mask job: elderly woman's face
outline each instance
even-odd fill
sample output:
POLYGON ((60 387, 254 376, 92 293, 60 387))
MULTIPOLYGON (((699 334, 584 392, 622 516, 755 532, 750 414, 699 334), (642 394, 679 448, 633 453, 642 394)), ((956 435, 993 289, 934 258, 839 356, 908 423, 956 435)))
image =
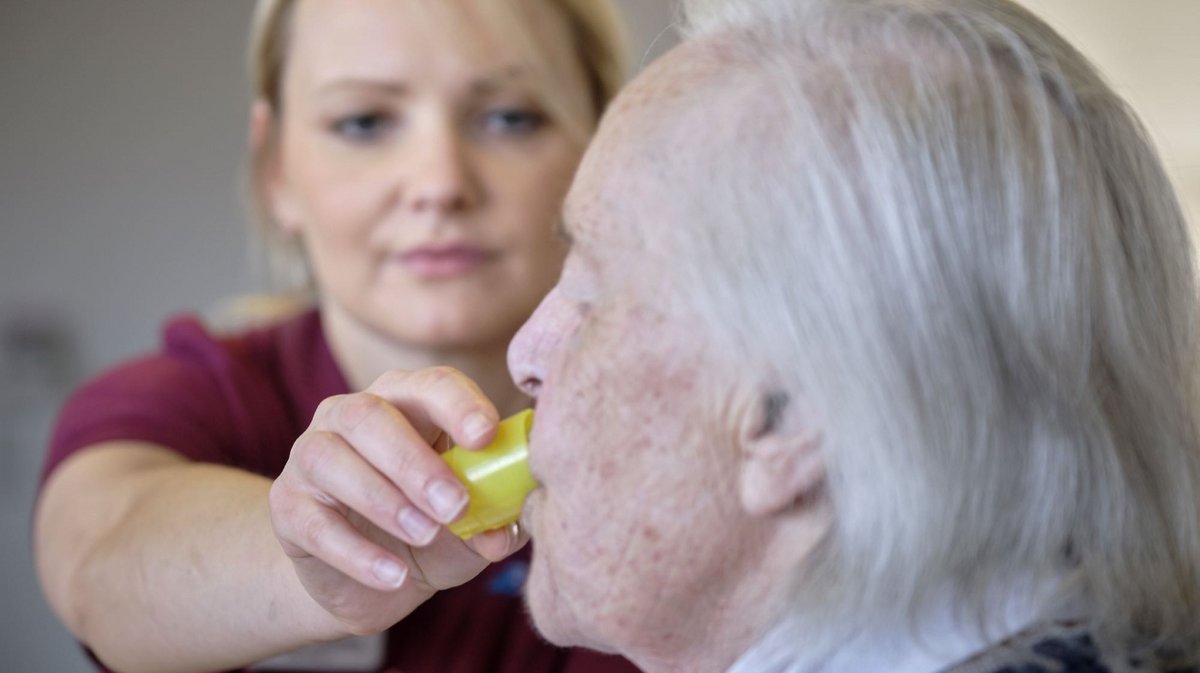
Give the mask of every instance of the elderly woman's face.
POLYGON ((662 156, 641 140, 634 110, 618 109, 605 125, 586 158, 566 203, 565 226, 572 243, 562 278, 515 339, 508 352, 514 379, 538 401, 531 443, 531 465, 540 487, 527 499, 523 521, 534 537, 534 561, 526 593, 537 625, 550 640, 643 655, 637 662, 675 659, 717 630, 730 639, 739 629, 716 629, 713 621, 731 616, 723 601, 743 578, 754 530, 738 508, 736 454, 722 406, 723 393, 713 395, 704 378, 714 362, 703 336, 671 300, 661 281, 664 258, 646 253, 644 235, 657 228, 683 226, 660 182, 663 165, 651 166, 645 155, 662 156))
MULTIPOLYGON (((539 73, 547 64, 530 64, 509 36, 499 35, 468 2, 423 3, 382 0, 309 0, 299 3, 294 19, 282 90, 280 141, 272 190, 275 218, 303 238, 327 308, 349 316, 385 337, 418 346, 456 347, 504 343, 550 288, 560 268, 563 250, 551 232, 565 192, 582 152, 582 141, 554 120, 538 99, 539 73), (447 11, 455 15, 453 31, 437 16, 447 11)), ((521 4, 530 32, 544 40, 554 63, 549 64, 571 88, 562 95, 586 98, 589 94, 563 18, 550 2, 521 4)))

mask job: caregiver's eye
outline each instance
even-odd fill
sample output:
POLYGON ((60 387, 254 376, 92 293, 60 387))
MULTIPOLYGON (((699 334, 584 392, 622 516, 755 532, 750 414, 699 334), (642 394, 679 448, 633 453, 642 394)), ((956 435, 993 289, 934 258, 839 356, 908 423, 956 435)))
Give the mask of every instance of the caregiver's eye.
POLYGON ((334 133, 342 138, 355 143, 368 143, 379 139, 391 131, 396 125, 396 118, 389 113, 377 111, 358 113, 343 116, 336 119, 331 126, 334 133))
POLYGON ((519 137, 531 135, 542 129, 546 124, 548 119, 544 113, 532 107, 509 106, 491 108, 484 111, 479 122, 481 130, 488 135, 497 136, 510 136, 519 137))

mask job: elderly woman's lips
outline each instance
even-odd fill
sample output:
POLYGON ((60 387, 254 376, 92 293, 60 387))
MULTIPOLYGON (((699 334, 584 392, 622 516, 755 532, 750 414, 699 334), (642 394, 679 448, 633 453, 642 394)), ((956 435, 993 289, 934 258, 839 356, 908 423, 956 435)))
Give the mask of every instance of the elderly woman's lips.
POLYGON ((413 249, 397 255, 396 259, 407 269, 415 275, 424 279, 444 279, 467 275, 492 259, 494 255, 473 246, 450 246, 448 247, 425 247, 413 249))

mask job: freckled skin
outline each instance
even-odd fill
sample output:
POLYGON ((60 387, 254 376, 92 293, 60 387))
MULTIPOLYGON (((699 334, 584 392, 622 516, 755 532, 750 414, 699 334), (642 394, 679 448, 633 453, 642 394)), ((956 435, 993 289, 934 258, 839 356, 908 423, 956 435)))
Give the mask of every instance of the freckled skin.
POLYGON ((510 346, 509 359, 516 381, 539 400, 531 443, 531 464, 541 486, 526 502, 524 521, 534 537, 534 561, 526 592, 536 626, 553 642, 622 652, 645 670, 724 671, 752 641, 759 624, 735 604, 762 604, 775 588, 764 579, 760 560, 771 526, 744 514, 737 493, 739 454, 728 412, 751 402, 731 399, 709 374, 730 369, 701 337, 703 333, 662 286, 661 268, 672 260, 644 243, 657 226, 684 226, 660 177, 683 168, 660 162, 671 153, 662 147, 655 130, 664 120, 656 96, 665 87, 671 97, 689 89, 682 81, 699 63, 689 46, 663 59, 622 95, 586 157, 567 201, 568 229, 576 240, 561 279, 510 346))
POLYGON ((609 320, 597 320, 596 328, 585 327, 577 350, 564 357, 562 387, 544 389, 534 441, 543 449, 534 460, 545 485, 544 497, 536 501, 530 513, 539 541, 543 524, 556 527, 559 535, 546 538, 547 553, 565 553, 570 556, 556 564, 557 587, 543 586, 542 559, 536 559, 530 596, 535 608, 563 585, 587 589, 579 595, 555 595, 569 613, 585 616, 604 630, 607 619, 617 631, 639 631, 649 638, 669 637, 669 633, 654 634, 649 625, 677 619, 680 592, 715 581, 730 550, 701 555, 696 547, 717 543, 717 536, 704 540, 692 540, 692 519, 716 522, 734 520, 733 488, 720 474, 731 475, 732 448, 710 444, 718 438, 708 437, 683 419, 702 419, 705 411, 674 392, 689 388, 701 358, 662 347, 662 322, 633 322, 619 312, 609 320), (696 488, 696 478, 721 482, 710 489, 696 488), (629 566, 657 565, 659 573, 629 566), (611 583, 597 578, 618 578, 631 584, 611 583), (558 409, 570 410, 570 419, 560 417, 558 409), (595 438, 583 445, 572 438, 595 438), (672 576, 678 583, 673 586, 662 581, 672 576), (598 354, 621 353, 616 360, 598 354), (630 373, 652 373, 643 378, 630 373))

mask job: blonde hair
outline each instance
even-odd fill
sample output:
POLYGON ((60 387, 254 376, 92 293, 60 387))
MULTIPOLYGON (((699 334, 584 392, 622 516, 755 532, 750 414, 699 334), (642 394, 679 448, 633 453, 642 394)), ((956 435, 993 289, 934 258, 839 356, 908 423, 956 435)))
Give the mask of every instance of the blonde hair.
MULTIPOLYGON (((1085 603, 1084 619, 1102 648, 1170 648, 1194 658, 1200 639, 1200 445, 1197 428, 1197 299, 1189 231, 1168 178, 1136 117, 1079 53, 1035 16, 1008 0, 696 0, 689 21, 691 34, 721 47, 720 91, 741 93, 719 136, 687 147, 678 165, 704 166, 703 184, 674 184, 688 228, 666 228, 654 243, 672 255, 665 269, 686 299, 681 310, 700 316, 730 356, 729 377, 760 376, 818 407, 835 517, 833 529, 806 567, 796 569, 796 592, 779 630, 736 670, 798 671, 873 619, 906 619, 950 589, 982 628, 1003 614, 1007 589, 1021 582, 1057 586, 1085 603)), ((705 98, 690 101, 693 122, 714 105, 705 98)), ((1053 614, 1066 595, 1042 596, 1040 608, 1053 614)))
MULTIPOLYGON (((565 96, 569 87, 548 77, 538 93, 550 114, 583 144, 590 136, 599 117, 625 81, 628 69, 626 39, 618 12, 610 0, 544 0, 561 11, 585 77, 590 100, 586 110, 565 96)), ((276 120, 282 112, 282 88, 290 44, 290 28, 298 0, 259 0, 253 16, 248 55, 254 98, 266 102, 276 120)), ((260 182, 265 159, 273 149, 275 138, 265 138, 250 160, 249 195, 259 237, 266 245, 271 276, 282 290, 312 292, 310 273, 301 242, 280 232, 266 207, 260 182)), ((479 0, 490 25, 511 38, 534 64, 548 64, 551 57, 507 1, 479 0)), ((434 0, 422 6, 439 28, 455 29, 455 10, 448 7, 444 0, 434 0)), ((276 132, 277 123, 272 123, 271 134, 276 132)))

